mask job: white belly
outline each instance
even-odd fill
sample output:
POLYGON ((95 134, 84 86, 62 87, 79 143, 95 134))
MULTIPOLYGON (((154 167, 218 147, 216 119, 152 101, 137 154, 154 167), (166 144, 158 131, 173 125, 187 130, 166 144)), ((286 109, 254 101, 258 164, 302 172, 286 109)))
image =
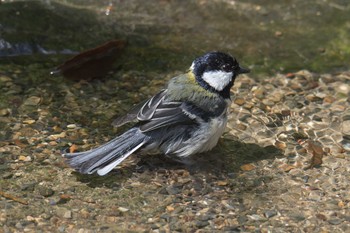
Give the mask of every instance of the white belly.
POLYGON ((177 156, 182 157, 186 157, 193 154, 204 152, 210 150, 217 145, 219 139, 222 135, 226 127, 227 121, 227 116, 226 111, 223 115, 208 122, 202 123, 200 127, 197 131, 191 138, 191 139, 183 143, 178 147, 176 151, 173 151, 177 156))

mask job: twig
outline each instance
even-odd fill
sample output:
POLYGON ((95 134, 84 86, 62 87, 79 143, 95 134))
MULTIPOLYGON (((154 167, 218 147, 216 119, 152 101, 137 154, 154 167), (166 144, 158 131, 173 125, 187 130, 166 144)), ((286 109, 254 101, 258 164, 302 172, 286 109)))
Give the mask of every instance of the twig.
POLYGON ((28 205, 28 202, 20 198, 13 196, 10 194, 4 192, 0 190, 0 196, 2 196, 6 198, 20 203, 26 205, 28 205))

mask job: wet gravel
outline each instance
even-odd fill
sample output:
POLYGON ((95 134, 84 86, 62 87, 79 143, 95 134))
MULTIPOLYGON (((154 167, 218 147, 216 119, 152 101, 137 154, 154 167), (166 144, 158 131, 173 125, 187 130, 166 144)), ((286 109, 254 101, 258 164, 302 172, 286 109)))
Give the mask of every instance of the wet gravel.
POLYGON ((20 79, 26 75, 24 69, 19 68, 0 75, 1 89, 0 124, 0 231, 7 232, 187 232, 350 232, 350 196, 349 192, 350 168, 350 113, 349 109, 350 73, 316 74, 305 71, 255 79, 248 76, 239 76, 233 89, 231 112, 228 128, 218 146, 211 152, 195 156, 186 164, 180 164, 160 155, 144 156, 134 155, 108 176, 102 177, 78 174, 64 164, 61 152, 75 144, 79 150, 86 150, 103 143, 122 131, 122 129, 112 129, 110 125, 114 116, 125 113, 130 106, 150 96, 163 87, 165 81, 160 77, 170 78, 176 74, 154 74, 147 76, 137 72, 120 72, 103 81, 98 80, 77 83, 61 79, 36 80, 32 78, 20 79))

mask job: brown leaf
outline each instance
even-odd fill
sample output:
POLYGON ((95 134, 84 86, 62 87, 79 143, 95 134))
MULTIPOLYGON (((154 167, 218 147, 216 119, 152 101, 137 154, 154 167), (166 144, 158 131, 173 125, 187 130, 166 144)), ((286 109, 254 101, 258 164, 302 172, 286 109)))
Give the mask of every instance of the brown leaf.
POLYGON ((100 78, 105 76, 112 68, 115 61, 120 57, 122 49, 126 46, 126 42, 122 40, 113 40, 104 44, 92 49, 83 52, 73 57, 57 67, 51 74, 61 74, 67 78, 77 81, 82 80, 89 80, 95 78, 100 78))

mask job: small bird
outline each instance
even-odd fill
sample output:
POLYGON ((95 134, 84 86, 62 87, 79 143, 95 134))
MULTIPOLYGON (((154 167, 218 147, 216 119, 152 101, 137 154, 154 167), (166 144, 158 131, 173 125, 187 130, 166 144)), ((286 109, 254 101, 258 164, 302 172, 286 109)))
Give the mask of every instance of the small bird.
POLYGON ((228 110, 231 102, 230 97, 230 89, 233 85, 237 75, 250 72, 249 70, 241 67, 235 58, 225 53, 214 51, 195 59, 187 73, 175 77, 170 80, 166 88, 144 102, 135 106, 124 116, 116 119, 112 124, 117 127, 129 122, 137 121, 134 126, 119 136, 99 147, 85 152, 69 153, 64 154, 67 163, 79 172, 85 174, 91 174, 95 172, 101 176, 105 175, 134 152, 159 152, 171 157, 182 158, 198 153, 208 151, 215 147, 226 126, 228 110))

